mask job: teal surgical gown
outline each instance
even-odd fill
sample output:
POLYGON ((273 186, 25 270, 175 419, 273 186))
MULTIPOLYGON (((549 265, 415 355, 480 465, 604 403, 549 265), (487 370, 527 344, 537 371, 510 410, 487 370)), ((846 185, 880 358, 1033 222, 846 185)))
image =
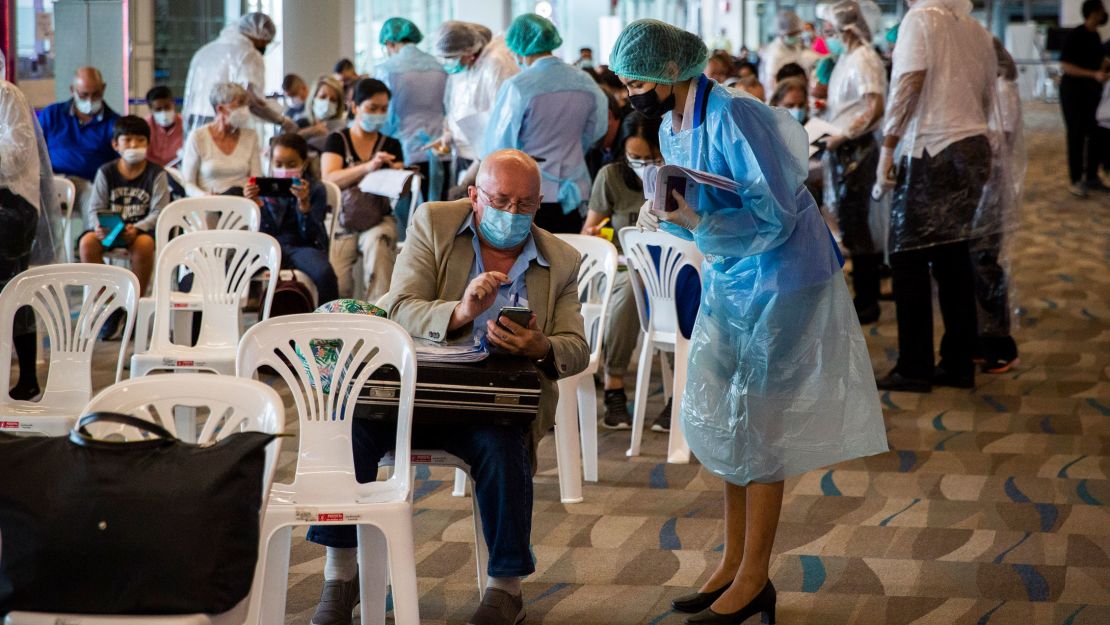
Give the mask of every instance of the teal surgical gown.
POLYGON ((694 128, 675 133, 668 112, 659 131, 666 162, 727 177, 740 183, 739 193, 700 190, 696 208, 701 221, 693 233, 664 222, 664 230, 694 241, 706 257, 701 307, 691 335, 687 383, 682 401, 682 427, 694 454, 705 467, 731 483, 772 482, 843 461, 888 451, 886 434, 868 352, 841 269, 842 259, 810 193, 803 186, 807 171, 807 141, 804 129, 783 110, 770 108, 752 97, 736 95, 702 76, 697 79, 694 128))

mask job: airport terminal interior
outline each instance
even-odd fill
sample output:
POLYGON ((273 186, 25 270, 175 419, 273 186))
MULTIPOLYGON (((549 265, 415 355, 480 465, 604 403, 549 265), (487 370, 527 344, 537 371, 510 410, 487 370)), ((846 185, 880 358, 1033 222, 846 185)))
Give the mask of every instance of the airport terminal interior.
POLYGON ((1103 0, 0 0, 0 373, 10 392, 0 395, 0 621, 7 625, 415 625, 648 625, 774 623, 789 625, 1108 625, 1110 608, 1110 28, 1103 0))

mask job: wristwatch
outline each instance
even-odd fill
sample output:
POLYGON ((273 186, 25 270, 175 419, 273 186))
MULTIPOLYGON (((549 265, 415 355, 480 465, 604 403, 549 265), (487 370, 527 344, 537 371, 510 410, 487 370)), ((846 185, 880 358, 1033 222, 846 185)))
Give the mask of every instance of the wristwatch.
POLYGON ((553 377, 557 377, 558 373, 555 366, 555 358, 553 344, 549 341, 549 347, 547 352, 544 357, 534 360, 535 365, 541 370, 553 377))

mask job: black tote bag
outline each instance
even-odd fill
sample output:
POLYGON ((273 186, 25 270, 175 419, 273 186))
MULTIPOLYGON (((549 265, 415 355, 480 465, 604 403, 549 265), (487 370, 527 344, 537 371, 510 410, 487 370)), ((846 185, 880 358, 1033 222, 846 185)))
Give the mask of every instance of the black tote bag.
POLYGON ((0 614, 15 610, 100 614, 218 614, 234 608, 249 592, 257 558, 265 449, 275 435, 253 432, 235 433, 211 445, 194 445, 177 440, 159 425, 127 415, 96 413, 84 417, 69 437, 28 438, 0 435, 0 614), (86 425, 97 422, 123 423, 150 433, 149 439, 132 442, 105 442, 89 436, 86 425))

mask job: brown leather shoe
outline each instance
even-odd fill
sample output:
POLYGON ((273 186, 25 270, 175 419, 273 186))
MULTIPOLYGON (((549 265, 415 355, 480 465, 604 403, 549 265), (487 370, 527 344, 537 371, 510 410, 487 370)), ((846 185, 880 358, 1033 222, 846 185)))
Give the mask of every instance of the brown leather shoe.
POLYGON ((516 625, 522 622, 526 616, 523 606, 523 600, 521 595, 513 595, 503 590, 492 588, 488 588, 480 605, 468 621, 468 625, 516 625))

